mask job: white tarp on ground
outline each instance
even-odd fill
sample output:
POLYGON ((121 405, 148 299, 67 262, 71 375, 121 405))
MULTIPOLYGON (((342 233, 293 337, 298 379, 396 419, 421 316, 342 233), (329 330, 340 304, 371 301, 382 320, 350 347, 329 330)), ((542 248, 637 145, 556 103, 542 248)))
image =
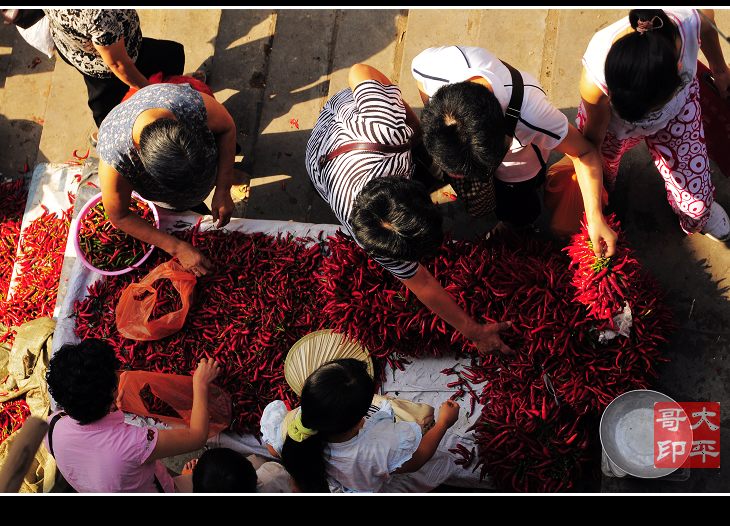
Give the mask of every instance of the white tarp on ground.
MULTIPOLYGON (((45 206, 50 213, 54 213, 60 216, 71 206, 68 195, 69 193, 76 194, 79 183, 76 179, 77 174, 83 173, 82 167, 65 165, 42 163, 35 167, 28 189, 28 196, 24 213, 21 224, 21 236, 30 223, 43 215, 45 206)), ((17 263, 13 268, 8 295, 8 297, 12 297, 19 267, 17 263)), ((20 242, 16 251, 16 262, 20 253, 20 242)), ((54 315, 58 315, 58 304, 54 313, 54 315)))
MULTIPOLYGON (((438 411, 439 405, 453 394, 454 390, 444 387, 456 377, 439 374, 442 369, 453 366, 457 361, 453 358, 428 358, 415 361, 403 372, 399 371, 389 375, 383 387, 384 393, 401 398, 432 404, 438 411)), ((53 341, 53 353, 63 344, 78 341, 74 333, 75 321, 72 316, 74 303, 85 297, 88 286, 104 277, 86 268, 77 259, 70 239, 67 248, 63 276, 68 280, 63 294, 59 294, 56 312, 57 326, 53 341)), ((281 221, 257 220, 234 218, 224 229, 249 233, 262 233, 271 235, 290 234, 296 237, 315 238, 332 235, 339 229, 338 225, 301 223, 281 221)), ((439 449, 444 452, 461 442, 468 450, 473 447, 473 435, 465 430, 475 422, 476 415, 467 416, 469 404, 468 399, 461 401, 462 409, 459 420, 442 442, 439 449)), ((211 441, 211 445, 230 447, 246 454, 253 453, 268 457, 268 452, 253 435, 240 435, 233 433, 224 433, 211 441)), ((478 474, 454 464, 445 467, 451 472, 447 483, 462 487, 476 487, 487 489, 492 487, 488 481, 480 483, 478 474)), ((178 213, 160 211, 161 229, 169 231, 187 228, 197 223, 201 216, 192 212, 178 213)), ((84 186, 79 194, 76 210, 97 190, 91 192, 84 186)), ((214 222, 211 216, 203 216, 200 227, 202 231, 214 229, 214 222)), ((70 231, 74 233, 76 217, 70 231)), ((461 363, 468 366, 468 360, 464 359, 461 363)), ((482 408, 477 407, 477 416, 482 408)))

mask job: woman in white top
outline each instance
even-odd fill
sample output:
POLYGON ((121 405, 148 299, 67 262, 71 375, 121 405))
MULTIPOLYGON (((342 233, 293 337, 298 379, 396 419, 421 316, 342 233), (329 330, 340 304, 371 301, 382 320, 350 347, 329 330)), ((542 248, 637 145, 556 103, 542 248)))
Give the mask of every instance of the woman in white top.
POLYGON ((598 147, 603 157, 605 182, 610 191, 614 186, 622 155, 642 140, 646 142, 655 164, 664 180, 668 201, 679 218, 682 229, 688 233, 701 232, 716 240, 730 239, 730 222, 724 209, 715 201, 702 125, 696 69, 699 49, 705 54, 719 90, 726 95, 730 81, 730 72, 724 60, 717 35, 707 19, 714 19, 714 12, 686 9, 632 10, 627 17, 596 33, 584 54, 580 88, 582 101, 576 122, 584 135, 598 147))
MULTIPOLYGON (((418 424, 411 422, 395 422, 387 403, 366 419, 373 398, 374 383, 368 374, 365 362, 352 359, 341 359, 325 364, 309 376, 303 388, 300 407, 288 413, 282 401, 274 401, 265 408, 261 421, 263 439, 272 454, 280 458, 301 492, 326 492, 330 491, 369 492, 384 491, 394 475, 417 472, 431 460, 446 432, 458 419, 459 405, 450 400, 442 404, 435 425, 423 435, 418 424)), ((421 486, 421 490, 436 488, 443 480, 433 479, 429 488, 421 486)), ((428 470, 440 473, 444 470, 428 470)))
POLYGON ((613 256, 617 234, 608 226, 602 212, 601 198, 602 178, 600 157, 596 149, 549 100, 535 77, 525 71, 520 71, 524 88, 522 101, 513 137, 507 136, 507 108, 513 93, 513 79, 508 66, 487 50, 479 47, 442 46, 425 49, 413 59, 411 68, 425 106, 421 119, 425 145, 437 165, 448 174, 460 198, 464 199, 468 211, 476 216, 488 213, 491 201, 495 201, 497 217, 502 223, 518 227, 532 224, 540 215, 541 207, 538 189, 544 181, 548 157, 553 150, 566 154, 573 162, 582 194, 588 222, 588 230, 596 255, 613 256), (489 191, 491 178, 494 189, 489 191))

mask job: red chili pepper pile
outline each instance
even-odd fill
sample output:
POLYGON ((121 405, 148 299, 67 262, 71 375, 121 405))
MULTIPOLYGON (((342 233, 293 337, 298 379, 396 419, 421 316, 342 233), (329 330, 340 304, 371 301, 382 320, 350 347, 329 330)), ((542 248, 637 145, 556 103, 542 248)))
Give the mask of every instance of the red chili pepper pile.
POLYGON ((11 435, 22 427, 25 421, 31 414, 29 407, 24 399, 20 399, 2 403, 0 403, 0 444, 4 441, 11 435))
POLYGON ((166 402, 153 393, 149 384, 145 384, 145 386, 140 390, 139 394, 142 401, 149 413, 168 417, 181 418, 178 412, 166 402))
MULTIPOLYGON (((459 377, 448 385, 458 389, 454 397, 470 396, 472 414, 477 401, 486 405, 475 426, 478 447, 476 467, 493 476, 502 489, 552 491, 571 488, 586 465, 590 422, 618 394, 650 385, 671 321, 654 281, 638 272, 626 273, 628 296, 634 318, 630 336, 599 344, 598 334, 612 327, 612 320, 592 318, 575 298, 570 262, 556 244, 524 237, 505 235, 482 242, 446 242, 435 257, 424 264, 473 318, 483 321, 512 320, 513 325, 503 338, 518 354, 508 357, 497 354, 473 359, 471 367, 442 371, 459 377)), ((121 338, 114 325, 114 309, 123 288, 160 262, 162 255, 134 275, 111 278, 90 288, 88 297, 76 307, 78 336, 108 338, 127 368, 190 374, 200 356, 221 358, 225 368, 220 384, 234 396, 235 430, 255 430, 263 407, 274 398, 293 399, 283 381, 283 357, 293 343, 304 334, 326 326, 358 338, 376 356, 402 368, 403 358, 466 352, 475 356, 473 345, 420 304, 413 294, 343 235, 328 239, 323 258, 318 244, 308 248, 296 240, 214 231, 199 233, 194 230, 182 235, 215 261, 217 272, 200 279, 186 325, 180 333, 159 342, 135 342, 121 338)), ((470 452, 459 451, 461 465, 473 465, 470 452)))
MULTIPOLYGON (((605 344, 598 343, 598 334, 613 327, 613 321, 589 317, 583 304, 574 300, 573 273, 556 244, 515 236, 504 236, 474 243, 454 242, 446 244, 434 259, 424 264, 473 319, 485 321, 512 320, 513 326, 502 338, 518 353, 510 358, 492 354, 474 362, 469 370, 444 370, 445 374, 458 374, 460 379, 447 385, 458 390, 453 397, 469 396, 472 414, 477 401, 488 404, 476 426, 481 469, 494 475, 501 487, 519 490, 548 491, 570 488, 582 470, 588 445, 588 430, 581 417, 599 414, 612 399, 629 390, 647 387, 656 375, 655 366, 661 360, 660 349, 672 325, 670 312, 663 306, 657 285, 640 271, 623 244, 618 255, 625 260, 627 294, 634 318, 630 338, 620 336, 605 344), (565 411, 558 416, 555 401, 546 386, 549 381, 565 411), (508 430, 495 443, 491 439, 508 430), (474 387, 488 380, 486 387, 474 387)), ((398 366, 396 354, 414 356, 439 355, 449 350, 474 354, 473 345, 438 319, 374 262, 368 262, 362 251, 343 238, 330 240, 331 257, 323 263, 322 279, 328 325, 360 339, 375 356, 388 357, 398 366)))
MULTIPOLYGON (((464 341, 447 324, 423 306, 413 293, 400 283, 346 236, 340 234, 328 240, 328 257, 324 258, 319 274, 324 302, 323 311, 328 327, 362 342, 373 356, 387 359, 392 366, 402 368, 401 356, 442 355, 449 350, 451 341, 464 341)), ((453 265, 447 262, 457 260, 458 249, 453 244, 443 244, 438 255, 428 266, 438 279, 453 265)))
POLYGON ((157 291, 157 300, 149 318, 150 320, 154 320, 173 312, 179 311, 182 307, 182 300, 180 294, 173 285, 171 279, 163 279, 154 281, 153 286, 157 291))
POLYGON ((141 269, 125 275, 108 278, 91 286, 86 299, 75 306, 77 320, 76 333, 80 338, 95 337, 104 338, 114 347, 125 368, 182 374, 192 374, 200 358, 206 357, 220 360, 224 370, 216 383, 232 395, 234 413, 233 430, 250 432, 258 429, 261 412, 268 403, 276 399, 294 400, 283 378, 283 361, 290 347, 300 338, 320 326, 319 308, 316 304, 317 282, 314 274, 321 261, 321 250, 317 243, 308 248, 302 241, 236 232, 214 231, 202 233, 187 231, 180 236, 190 241, 211 259, 217 268, 212 274, 198 279, 195 296, 184 327, 180 332, 159 341, 139 342, 123 338, 115 327, 115 308, 122 291, 131 281, 137 281, 165 258, 160 252, 141 269))
POLYGON ((12 271, 16 256, 21 224, 27 196, 23 178, 6 183, 0 184, 0 302, 4 301, 9 288, 12 271))
MULTIPOLYGON (((56 301, 73 206, 59 216, 46 210, 40 217, 30 223, 23 232, 20 241, 20 254, 16 263, 18 270, 12 293, 9 298, 0 303, 0 322, 7 327, 20 325, 30 320, 53 315, 56 301)), ((0 341, 12 340, 14 332, 10 330, 0 337, 0 341)))
MULTIPOLYGON (((149 245, 120 230, 113 226, 105 209, 101 201, 90 209, 81 221, 81 227, 79 231, 79 246, 87 261, 96 268, 106 271, 113 271, 125 269, 139 261, 149 249, 149 245)), ((133 197, 130 207, 130 211, 137 214, 153 226, 155 221, 151 208, 145 203, 133 197)))
POLYGON ((495 383, 487 387, 483 396, 488 396, 488 403, 474 428, 480 458, 475 468, 481 466, 482 477, 489 474, 500 488, 518 491, 549 492, 570 490, 579 481, 590 459, 588 452, 591 427, 583 418, 576 415, 565 405, 558 407, 552 397, 545 391, 543 383, 539 376, 528 381, 509 372, 500 375, 495 383))

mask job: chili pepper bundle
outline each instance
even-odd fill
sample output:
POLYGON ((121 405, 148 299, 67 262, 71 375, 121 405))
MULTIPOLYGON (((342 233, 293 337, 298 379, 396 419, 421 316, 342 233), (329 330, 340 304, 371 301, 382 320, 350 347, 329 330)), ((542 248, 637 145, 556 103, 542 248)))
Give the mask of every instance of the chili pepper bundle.
MULTIPOLYGON (((69 208, 59 216, 46 210, 41 216, 30 223, 23 232, 20 241, 20 253, 16 263, 16 280, 13 285, 12 294, 4 301, 0 303, 0 322, 7 327, 20 325, 28 321, 41 317, 52 316, 55 308, 66 243, 68 235, 73 208, 69 208)), ((12 340, 14 332, 10 330, 0 337, 0 341, 12 340)))
POLYGON ((97 282, 90 287, 86 298, 75 305, 76 333, 80 338, 97 337, 106 339, 115 349, 124 368, 191 375, 201 357, 214 358, 222 362, 223 370, 216 383, 231 394, 234 408, 233 430, 254 432, 258 427, 261 413, 266 404, 276 399, 295 401, 284 380, 283 361, 293 343, 322 324, 316 300, 318 287, 314 272, 322 262, 321 250, 318 244, 307 246, 304 241, 285 237, 276 238, 259 234, 251 235, 238 232, 212 231, 201 233, 196 228, 179 234, 211 258, 217 271, 199 279, 195 297, 183 330, 165 339, 148 342, 137 342, 123 338, 116 330, 114 309, 123 289, 162 261, 163 255, 159 254, 137 271, 97 282))
MULTIPOLYGON (((105 271, 113 271, 125 269, 139 261, 149 249, 149 245, 113 226, 101 201, 90 209, 82 220, 78 235, 79 246, 85 258, 92 266, 105 271)), ((133 197, 130 207, 130 211, 138 215, 144 220, 153 225, 155 221, 153 213, 148 204, 133 197)))
POLYGON ((139 392, 140 397, 145 407, 149 413, 168 417, 181 418, 181 417, 175 409, 166 402, 153 393, 149 384, 146 384, 139 392))
POLYGON ((575 300, 588 307, 588 315, 596 319, 609 320, 613 327, 613 317, 623 309, 625 302, 630 302, 636 292, 633 288, 638 280, 642 280, 640 263, 633 257, 633 252, 626 244, 619 222, 613 214, 607 218, 607 223, 618 235, 615 254, 609 258, 595 256, 588 232, 586 216, 582 219, 580 231, 572 236, 570 244, 563 249, 571 259, 571 266, 574 270, 572 282, 576 289, 575 300))
POLYGON ((0 403, 0 443, 4 442, 8 437, 21 428, 26 420, 31 414, 29 407, 24 398, 19 400, 13 400, 8 402, 0 403))
POLYGON ((643 274, 636 274, 632 283, 633 331, 629 338, 621 337, 605 344, 598 342, 598 333, 612 327, 610 321, 587 318, 582 304, 572 301, 571 273, 566 271, 565 261, 551 244, 505 239, 473 247, 477 254, 469 252, 459 263, 465 272, 456 271, 447 289, 453 296, 465 299, 469 314, 479 319, 513 319, 513 328, 504 336, 510 346, 518 351, 516 356, 504 357, 494 354, 472 361, 472 366, 461 370, 447 369, 441 372, 460 377, 448 386, 457 388, 456 397, 469 396, 473 414, 475 401, 487 404, 475 427, 482 474, 492 473, 500 487, 513 490, 556 491, 571 488, 589 460, 585 450, 590 444, 587 424, 580 415, 595 416, 615 397, 629 390, 647 387, 656 376, 655 365, 662 360, 660 351, 672 326, 671 314, 662 302, 662 297, 655 282, 643 274), (509 433, 503 433, 505 449, 489 450, 495 429, 485 424, 485 419, 512 425, 522 433, 517 441, 524 445, 506 442, 509 433), (548 381, 567 410, 555 417, 550 408, 556 405, 547 387, 548 381), (559 425, 550 436, 545 425, 559 425), (488 249, 490 254, 482 258, 473 256, 488 249), (538 448, 543 452, 542 457, 535 455, 538 448), (523 452, 508 456, 516 449, 523 452), (484 384, 483 390, 474 384, 484 384), (501 414, 492 415, 497 408, 501 414))
POLYGON ((548 389, 541 368, 519 357, 504 360, 494 354, 483 358, 474 358, 470 367, 445 369, 442 373, 449 375, 458 375, 461 388, 473 393, 478 388, 478 401, 485 406, 473 427, 478 451, 476 464, 470 462, 462 449, 454 463, 468 467, 473 464, 473 470, 481 469, 482 478, 489 473, 501 490, 544 492, 572 489, 590 460, 587 450, 590 445, 589 435, 590 425, 565 404, 559 406, 548 389))

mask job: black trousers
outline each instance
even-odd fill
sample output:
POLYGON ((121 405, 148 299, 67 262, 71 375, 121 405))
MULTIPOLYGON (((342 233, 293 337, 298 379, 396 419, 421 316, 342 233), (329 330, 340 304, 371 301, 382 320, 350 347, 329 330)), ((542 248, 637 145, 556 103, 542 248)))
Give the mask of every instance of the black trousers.
POLYGON ((517 183, 506 183, 495 178, 494 183, 496 202, 496 215, 498 219, 516 226, 525 226, 534 222, 541 214, 541 203, 538 191, 546 179, 544 167, 538 175, 529 180, 517 183))
MULTIPOLYGON (((185 54, 182 44, 172 41, 155 39, 143 37, 141 46, 136 63, 136 67, 146 78, 161 71, 167 76, 184 74, 185 54)), ((92 112, 97 127, 101 125, 104 119, 113 108, 119 104, 130 87, 113 75, 108 78, 98 78, 83 74, 88 93, 88 104, 92 112)), ((63 55, 58 53, 64 61, 72 65, 63 55)))

